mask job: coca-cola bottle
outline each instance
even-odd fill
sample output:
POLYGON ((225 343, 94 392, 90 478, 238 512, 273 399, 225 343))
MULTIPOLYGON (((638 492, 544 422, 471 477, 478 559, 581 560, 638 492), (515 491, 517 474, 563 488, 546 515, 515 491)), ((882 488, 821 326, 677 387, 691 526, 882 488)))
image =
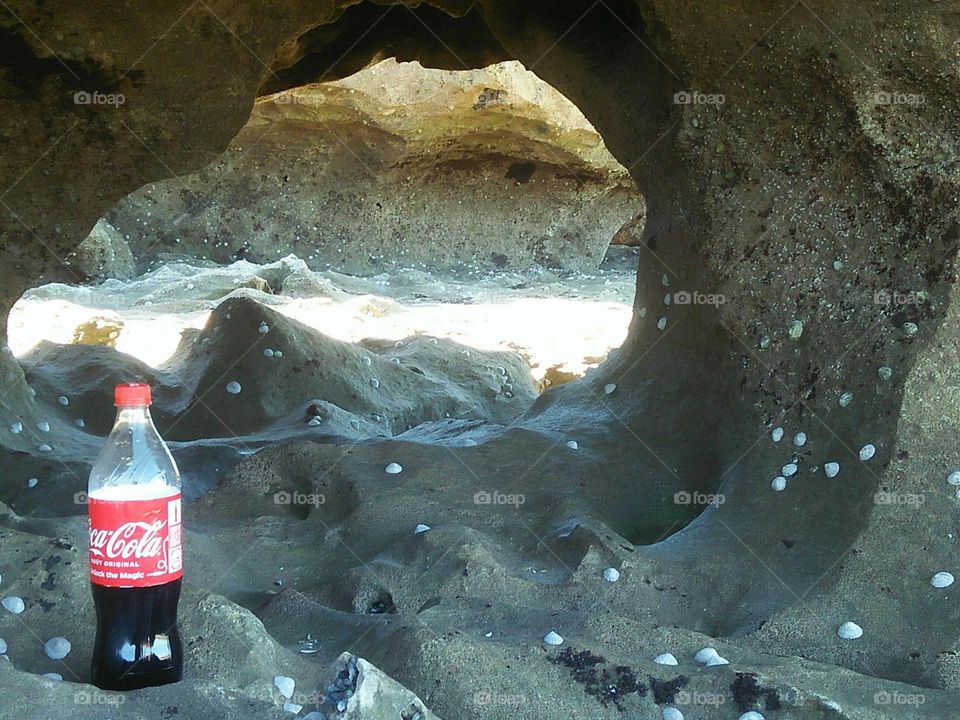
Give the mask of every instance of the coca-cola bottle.
POLYGON ((150 414, 151 392, 147 384, 127 384, 115 386, 116 422, 91 470, 88 489, 91 585, 96 609, 97 629, 92 661, 92 682, 103 689, 125 690, 179 681, 182 671, 182 648, 176 621, 182 574, 182 535, 180 479, 176 464, 153 423, 150 414))

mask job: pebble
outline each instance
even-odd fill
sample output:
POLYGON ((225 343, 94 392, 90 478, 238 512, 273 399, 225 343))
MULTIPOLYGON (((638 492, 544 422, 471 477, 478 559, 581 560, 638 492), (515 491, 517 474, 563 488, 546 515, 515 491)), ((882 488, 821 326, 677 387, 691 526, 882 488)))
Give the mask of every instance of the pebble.
POLYGON ((617 389, 617 385, 613 383, 609 383, 604 386, 604 392, 606 395, 610 395, 617 389))
POLYGON ((42 444, 37 447, 39 452, 49 452, 53 449, 52 448, 49 444, 42 444))
POLYGON ((620 573, 616 568, 610 567, 603 571, 602 575, 605 581, 613 583, 618 581, 620 577, 620 573))
POLYGON ((71 650, 71 644, 66 638, 58 636, 48 639, 44 645, 44 652, 51 660, 61 660, 67 656, 71 650))
POLYGON ((807 435, 803 432, 798 432, 794 437, 793 441, 795 446, 800 447, 804 446, 807 441, 807 435))
POLYGON ((275 350, 273 354, 273 358, 276 359, 282 359, 283 357, 283 352, 279 350, 275 350))
POLYGON ((955 579, 952 573, 940 571, 933 575, 929 583, 935 588, 944 588, 948 587, 954 583, 955 579))
POLYGON ((804 329, 803 322, 799 320, 795 320, 790 324, 788 331, 789 337, 793 340, 798 340, 802 335, 804 329))
POLYGON ((708 658, 704 665, 709 667, 714 666, 718 666, 729 665, 729 661, 726 659, 718 655, 708 658))
POLYGON ((670 284, 668 275, 665 272, 662 276, 662 283, 665 287, 669 287, 670 284))
POLYGON ((893 369, 887 366, 883 366, 878 369, 878 374, 881 379, 885 381, 890 380, 893 374, 893 369))
POLYGON ((68 406, 69 404, 69 397, 65 396, 62 395, 58 397, 58 403, 62 406, 68 406))
POLYGON ((235 381, 230 381, 225 387, 226 391, 231 394, 237 395, 241 392, 242 388, 239 382, 235 381))
POLYGON ((797 473, 798 467, 796 463, 790 462, 792 463, 785 464, 781 469, 782 475, 785 477, 790 477, 797 473))
POLYGON ((283 697, 288 698, 292 697, 295 687, 295 680, 289 677, 279 675, 274 677, 273 683, 283 697))
POLYGON ((29 488, 33 488, 37 486, 38 482, 38 478, 30 478, 27 482, 27 487, 29 488))
POLYGON ((50 426, 48 422, 44 421, 39 421, 36 425, 37 429, 43 432, 50 432, 50 426))
POLYGON ((395 462, 392 462, 385 466, 384 471, 388 474, 397 474, 401 473, 403 469, 401 465, 395 462))
POLYGON ((566 446, 571 449, 575 450, 579 449, 578 443, 574 440, 571 440, 566 442, 566 446))
POLYGON ((665 707, 662 711, 662 720, 684 720, 684 717, 681 711, 676 708, 672 707, 665 707))
POLYGON ((863 634, 863 629, 855 623, 848 621, 842 624, 837 630, 837 634, 840 638, 849 640, 850 639, 859 639, 863 634))
POLYGON ((903 334, 907 337, 912 337, 916 335, 919 329, 916 323, 910 322, 905 322, 901 327, 903 334))
POLYGON ((10 424, 10 429, 11 433, 16 434, 21 433, 23 428, 22 423, 17 421, 10 424))
POLYGON ((664 653, 654 658, 653 662, 662 665, 677 666, 678 662, 676 658, 673 654, 669 653, 664 653))
POLYGON ((282 704, 282 709, 293 714, 297 714, 303 709, 302 705, 290 702, 282 704))
POLYGON ((850 405, 854 398, 853 392, 849 391, 844 391, 840 396, 838 402, 841 407, 846 407, 850 405))
POLYGON ((13 614, 19 614, 25 611, 25 604, 21 597, 15 596, 8 596, 3 598, 0 604, 8 611, 13 614))
POLYGON ((859 457, 861 461, 866 461, 874 457, 876 450, 875 446, 872 444, 866 444, 860 449, 859 453, 859 457))
POLYGON ((263 350, 263 355, 267 358, 273 358, 274 356, 274 350, 268 347, 263 350))
POLYGON ((949 473, 947 477, 947 482, 952 485, 956 486, 960 486, 960 470, 949 473))
POLYGON ((414 534, 421 534, 431 530, 431 526, 424 524, 419 524, 415 527, 414 534))
POLYGON ((840 467, 839 463, 835 462, 829 462, 823 465, 825 474, 828 478, 832 478, 836 476, 840 471, 840 467))
POLYGON ((666 317, 662 317, 657 321, 657 326, 659 330, 664 330, 667 324, 667 319, 666 317))
POLYGON ((59 682, 64 680, 61 674, 53 672, 48 672, 50 673, 45 673, 40 676, 46 679, 59 682))
POLYGON ((308 421, 308 426, 312 426, 314 427, 318 426, 322 424, 322 421, 320 417, 315 416, 308 421))
POLYGON ((671 303, 671 296, 668 292, 664 297, 663 301, 665 306, 666 304, 668 307, 671 303))
POLYGON ((784 429, 781 427, 777 427, 771 432, 771 437, 774 442, 780 442, 784 435, 784 429))
POLYGON ((375 389, 379 388, 380 384, 379 380, 376 378, 371 378, 370 382, 371 386, 375 389))
POLYGON ((769 348, 771 344, 771 338, 767 335, 762 335, 759 341, 759 348, 764 350, 769 348))
POLYGON ((85 422, 82 418, 78 418, 74 420, 74 424, 78 427, 80 428, 84 428, 85 426, 85 422))
POLYGON ((261 322, 259 326, 259 333, 263 334, 267 334, 268 333, 270 329, 268 324, 264 322, 261 322))
POLYGON ((832 264, 833 267, 835 271, 839 271, 843 269, 843 265, 842 261, 838 260, 834 260, 832 264))
POLYGON ((786 487, 787 483, 786 478, 782 476, 776 476, 771 483, 771 488, 775 491, 779 492, 783 491, 786 487))
POLYGON ((764 720, 764 716, 760 713, 756 711, 749 711, 739 716, 738 720, 764 720))
POLYGON ((711 657, 719 657, 718 652, 712 647, 704 647, 695 654, 694 658, 697 662, 706 663, 711 657))
POLYGON ((545 644, 554 646, 561 645, 564 641, 562 637, 554 631, 550 631, 544 636, 543 641, 545 644))

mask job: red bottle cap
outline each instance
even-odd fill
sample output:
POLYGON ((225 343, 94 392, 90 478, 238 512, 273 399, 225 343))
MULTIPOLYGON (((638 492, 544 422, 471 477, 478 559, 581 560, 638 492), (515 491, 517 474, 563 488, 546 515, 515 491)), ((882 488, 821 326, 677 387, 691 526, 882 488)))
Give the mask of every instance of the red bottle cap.
POLYGON ((115 406, 134 407, 145 407, 150 406, 152 400, 150 386, 143 383, 135 383, 131 384, 118 384, 115 388, 115 406))

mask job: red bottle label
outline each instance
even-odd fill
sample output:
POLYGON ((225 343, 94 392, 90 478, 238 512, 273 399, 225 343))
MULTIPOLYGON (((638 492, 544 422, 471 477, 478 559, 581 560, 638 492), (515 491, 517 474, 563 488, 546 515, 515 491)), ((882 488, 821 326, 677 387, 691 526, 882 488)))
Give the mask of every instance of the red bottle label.
POLYGON ((181 495, 177 493, 160 498, 117 501, 88 498, 90 534, 90 565, 91 581, 95 584, 111 587, 149 587, 167 583, 182 577, 182 540, 181 495))

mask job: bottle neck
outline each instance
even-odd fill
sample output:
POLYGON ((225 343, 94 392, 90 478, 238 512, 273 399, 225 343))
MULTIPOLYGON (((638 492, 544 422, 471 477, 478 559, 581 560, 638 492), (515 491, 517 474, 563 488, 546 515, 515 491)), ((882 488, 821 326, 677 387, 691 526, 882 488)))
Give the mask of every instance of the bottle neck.
POLYGON ((150 415, 149 406, 118 406, 115 424, 124 423, 142 423, 150 421, 150 415))

